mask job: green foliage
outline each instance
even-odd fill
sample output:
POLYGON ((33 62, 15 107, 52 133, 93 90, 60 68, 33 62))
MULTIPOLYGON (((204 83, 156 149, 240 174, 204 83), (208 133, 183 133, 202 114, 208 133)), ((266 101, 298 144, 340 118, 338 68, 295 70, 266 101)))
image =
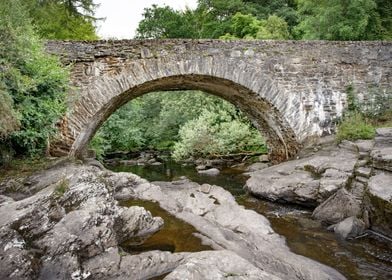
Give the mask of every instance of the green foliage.
POLYGON ((338 126, 338 131, 336 137, 337 141, 340 142, 343 140, 348 140, 352 141, 362 139, 370 139, 374 138, 375 132, 375 128, 368 122, 366 120, 361 113, 355 112, 346 117, 338 126))
POLYGON ((44 1, 36 0, 26 0, 24 3, 35 26, 37 30, 38 35, 47 39, 54 39, 91 40, 98 39, 94 26, 97 20, 93 15, 96 6, 92 0, 48 0, 44 1))
POLYGON ((176 11, 168 6, 160 7, 156 5, 151 5, 153 6, 144 10, 143 19, 139 24, 136 37, 141 39, 160 38, 198 38, 198 33, 195 27, 196 21, 195 15, 190 10, 180 11, 176 11))
POLYGON ((251 15, 245 15, 240 13, 236 13, 232 18, 232 22, 231 27, 233 34, 228 33, 220 37, 220 39, 233 39, 237 38, 252 39, 288 39, 290 35, 289 36, 288 26, 286 22, 281 18, 275 15, 270 16, 265 20, 259 20, 255 17, 251 15))
POLYGON ((64 5, 57 3, 49 3, 44 6, 32 11, 31 14, 40 36, 47 39, 58 39, 63 40, 67 39, 78 40, 94 40, 99 38, 96 34, 93 20, 89 18, 85 18, 76 14, 72 14, 64 5))
POLYGON ((377 6, 375 0, 298 0, 298 10, 301 20, 299 24, 295 29, 300 38, 313 40, 314 39, 337 40, 370 40, 380 38, 380 24, 379 15, 376 10, 377 6))
POLYGON ((6 102, 2 104, 10 114, 6 117, 2 116, 1 123, 11 120, 12 125, 6 129, 2 128, 2 141, 11 144, 18 154, 33 155, 41 153, 45 150, 48 141, 55 131, 54 125, 58 118, 64 114, 65 110, 64 98, 68 82, 68 71, 60 66, 58 59, 45 54, 42 43, 34 32, 26 10, 19 0, 5 0, 0 3, 0 69, 4 70, 0 72, 1 98, 6 102))
MULTIPOLYGON (((220 128, 215 133, 214 138, 222 138, 218 146, 209 142, 212 149, 205 153, 207 154, 224 152, 223 146, 230 151, 235 151, 234 146, 240 149, 252 149, 263 144, 257 131, 253 128, 242 114, 231 104, 219 98, 196 91, 179 91, 175 92, 161 92, 151 93, 135 99, 124 106, 111 116, 97 132, 90 145, 99 155, 115 151, 134 151, 146 149, 167 150, 173 150, 177 142, 182 139, 179 133, 185 126, 190 126, 207 112, 213 113, 215 118, 209 118, 208 126, 214 125, 214 129, 220 128)), ((208 144, 204 149, 209 149, 208 144)))
POLYGON ((260 134, 245 121, 232 116, 223 110, 213 111, 204 110, 199 117, 186 123, 179 131, 180 141, 175 144, 173 154, 173 158, 178 160, 186 159, 192 157, 209 157, 215 155, 226 155, 232 153, 254 150, 260 149, 263 143, 260 134))
POLYGON ((69 188, 69 180, 64 178, 58 183, 58 184, 55 189, 54 194, 57 198, 58 198, 62 197, 69 188))
POLYGON ((389 125, 392 121, 392 92, 380 90, 379 88, 370 88, 360 101, 353 87, 349 86, 347 90, 348 109, 342 121, 338 126, 337 141, 347 140, 370 139, 374 137, 375 127, 389 125))

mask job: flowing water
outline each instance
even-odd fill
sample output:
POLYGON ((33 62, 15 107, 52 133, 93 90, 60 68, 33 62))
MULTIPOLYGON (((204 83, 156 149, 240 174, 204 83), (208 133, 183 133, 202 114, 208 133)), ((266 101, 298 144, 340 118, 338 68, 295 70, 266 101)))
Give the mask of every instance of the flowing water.
MULTIPOLYGON (((277 204, 262 200, 256 199, 246 194, 243 188, 246 178, 238 169, 223 168, 218 176, 208 176, 198 174, 193 165, 184 166, 173 162, 167 162, 159 166, 134 166, 118 165, 110 168, 115 171, 132 172, 150 181, 173 181, 184 175, 194 182, 212 184, 221 186, 228 190, 237 198, 237 202, 267 217, 275 231, 285 237, 288 245, 293 252, 310 258, 335 268, 349 279, 356 280, 383 280, 392 279, 392 244, 372 234, 356 239, 348 241, 341 240, 319 223, 311 219, 311 210, 289 205, 277 204)), ((124 248, 129 252, 134 253, 156 249, 177 252, 187 251, 192 252, 211 249, 193 235, 198 232, 191 226, 169 214, 154 203, 143 201, 130 201, 123 204, 129 206, 137 205, 142 206, 151 211, 153 215, 162 217, 165 222, 163 229, 148 239, 141 245, 124 244, 124 248)))

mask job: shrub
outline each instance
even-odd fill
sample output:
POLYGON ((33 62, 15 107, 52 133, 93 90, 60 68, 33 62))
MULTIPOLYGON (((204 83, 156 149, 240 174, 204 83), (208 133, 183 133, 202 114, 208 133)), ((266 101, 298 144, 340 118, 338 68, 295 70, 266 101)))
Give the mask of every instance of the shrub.
POLYGON ((351 141, 361 139, 372 139, 375 134, 375 128, 370 124, 366 120, 361 113, 355 112, 346 116, 343 120, 338 126, 338 131, 336 137, 337 141, 340 142, 343 140, 349 140, 351 141))
POLYGON ((253 150, 260 150, 265 146, 260 134, 255 128, 251 127, 250 123, 238 118, 232 116, 226 111, 209 111, 205 110, 199 117, 186 123, 179 131, 180 140, 174 146, 174 150, 172 155, 175 160, 180 160, 192 157, 208 157, 216 155, 224 155, 253 150))
POLYGON ((5 110, 0 114, 1 132, 0 142, 7 143, 19 154, 31 156, 41 154, 45 151, 50 138, 56 132, 55 123, 65 112, 65 94, 68 84, 68 70, 61 67, 58 58, 47 55, 44 51, 42 42, 34 32, 26 10, 20 0, 6 0, 0 2, 0 97, 2 104, 0 109, 5 110))

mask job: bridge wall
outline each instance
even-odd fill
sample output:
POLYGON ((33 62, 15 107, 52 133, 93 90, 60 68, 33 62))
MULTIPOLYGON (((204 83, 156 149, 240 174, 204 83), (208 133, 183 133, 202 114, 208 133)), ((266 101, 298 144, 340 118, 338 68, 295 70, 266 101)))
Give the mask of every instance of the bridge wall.
POLYGON ((390 89, 392 84, 392 42, 336 42, 314 41, 254 41, 192 40, 121 40, 119 41, 67 42, 53 41, 46 43, 47 51, 60 56, 64 64, 71 67, 73 89, 70 93, 70 111, 60 124, 61 138, 52 144, 52 153, 56 155, 80 155, 88 142, 102 123, 119 107, 136 97, 154 90, 199 89, 224 98, 242 109, 265 136, 272 149, 272 153, 279 161, 295 154, 301 143, 311 138, 333 133, 335 129, 335 120, 341 116, 346 105, 346 88, 351 85, 359 95, 365 96, 369 89, 376 87, 380 90, 390 89))

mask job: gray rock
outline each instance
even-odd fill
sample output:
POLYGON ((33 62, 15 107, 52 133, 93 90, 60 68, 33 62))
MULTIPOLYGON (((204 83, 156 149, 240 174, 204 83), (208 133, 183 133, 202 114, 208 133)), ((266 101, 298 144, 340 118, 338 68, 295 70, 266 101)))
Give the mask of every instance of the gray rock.
POLYGON ((152 217, 150 212, 141 207, 134 206, 129 208, 124 209, 116 220, 114 227, 117 237, 117 241, 121 243, 128 240, 129 243, 131 238, 133 244, 137 245, 143 243, 145 239, 146 239, 156 232, 163 226, 164 222, 162 218, 158 217, 152 217))
POLYGON ((3 279, 8 279, 14 274, 16 279, 86 279, 149 279, 172 271, 177 279, 183 275, 194 275, 194 279, 205 276, 210 269, 213 276, 224 276, 234 279, 298 279, 345 279, 338 272, 314 261, 290 252, 283 239, 272 230, 267 219, 255 212, 238 205, 233 196, 222 188, 210 185, 208 193, 198 184, 185 180, 180 181, 176 184, 164 183, 159 186, 148 182, 132 174, 103 171, 95 166, 71 165, 57 170, 63 179, 46 187, 36 194, 23 200, 0 205, 0 213, 8 213, 0 216, 0 258, 2 262, 0 273, 3 279), (162 224, 161 218, 153 218, 149 212, 139 207, 123 208, 113 198, 115 192, 127 193, 122 189, 130 189, 135 199, 158 201, 165 210, 195 227, 203 241, 218 250, 227 250, 231 252, 187 253, 174 254, 167 252, 154 251, 133 255, 121 251, 119 244, 125 240, 142 240, 157 230, 162 224), (192 264, 200 264, 200 269, 195 270, 192 264), (40 260, 33 260, 36 255, 40 260))
POLYGON ((343 239, 348 239, 353 238, 360 235, 364 232, 365 228, 365 223, 361 220, 353 216, 345 219, 337 224, 333 225, 332 227, 334 231, 337 235, 343 239))
POLYGON ((265 163, 261 162, 256 162, 258 163, 255 163, 251 165, 247 168, 247 171, 250 172, 261 170, 269 167, 269 165, 265 163))
POLYGON ((371 176, 372 170, 371 168, 361 167, 360 167, 355 170, 355 175, 363 177, 368 178, 371 176))
POLYGON ((350 141, 346 140, 343 140, 339 145, 340 148, 349 150, 350 151, 354 152, 358 152, 358 146, 354 143, 350 141))
POLYGON ((388 147, 392 146, 392 128, 388 127, 390 128, 380 128, 376 129, 375 146, 378 147, 388 147))
POLYGON ((368 184, 367 200, 367 208, 369 211, 369 217, 372 229, 379 231, 388 236, 392 237, 392 173, 382 173, 375 176, 371 177, 368 184))
POLYGON ((214 176, 218 175, 220 173, 219 169, 215 168, 209 168, 211 169, 202 170, 198 170, 198 173, 203 175, 214 176))
POLYGON ((246 188, 253 194, 274 201, 285 201, 313 207, 318 205, 339 189, 347 185, 354 170, 358 155, 346 149, 337 149, 327 150, 320 150, 317 154, 306 158, 290 161, 261 170, 250 173, 250 177, 246 183, 246 188))
POLYGON ((269 156, 265 154, 266 155, 263 155, 259 156, 259 161, 263 163, 269 162, 269 156))
POLYGON ((207 167, 204 165, 197 165, 196 168, 196 170, 200 171, 201 170, 205 170, 207 167))
POLYGON ((388 147, 375 148, 371 153, 371 157, 373 165, 375 168, 387 171, 392 171, 392 146, 388 146, 388 147))
POLYGON ((353 216, 358 216, 361 212, 361 202, 359 201, 350 193, 344 188, 342 188, 317 207, 312 213, 312 217, 318 220, 332 224, 335 224, 343 220, 348 217, 353 216))
MULTIPOLYGON (((177 217, 194 226, 203 238, 203 241, 218 250, 229 250, 267 273, 283 279, 345 279, 339 273, 320 264, 290 252, 283 239, 272 230, 267 219, 252 210, 248 210, 237 204, 234 197, 221 187, 212 186, 208 194, 201 192, 200 185, 190 182, 186 182, 182 185, 158 182, 159 186, 155 185, 140 185, 133 189, 137 198, 158 201, 161 207, 177 217)), ((204 267, 201 272, 203 276, 204 267)), ((195 277, 194 279, 204 279, 195 277)))
POLYGON ((359 140, 354 142, 357 147, 359 152, 369 153, 373 148, 375 143, 374 140, 359 140))
POLYGON ((176 269, 163 279, 168 280, 199 279, 208 280, 240 279, 267 280, 275 280, 282 279, 264 271, 261 269, 254 266, 254 265, 230 251, 225 250, 221 251, 208 251, 192 254, 186 257, 176 269))

